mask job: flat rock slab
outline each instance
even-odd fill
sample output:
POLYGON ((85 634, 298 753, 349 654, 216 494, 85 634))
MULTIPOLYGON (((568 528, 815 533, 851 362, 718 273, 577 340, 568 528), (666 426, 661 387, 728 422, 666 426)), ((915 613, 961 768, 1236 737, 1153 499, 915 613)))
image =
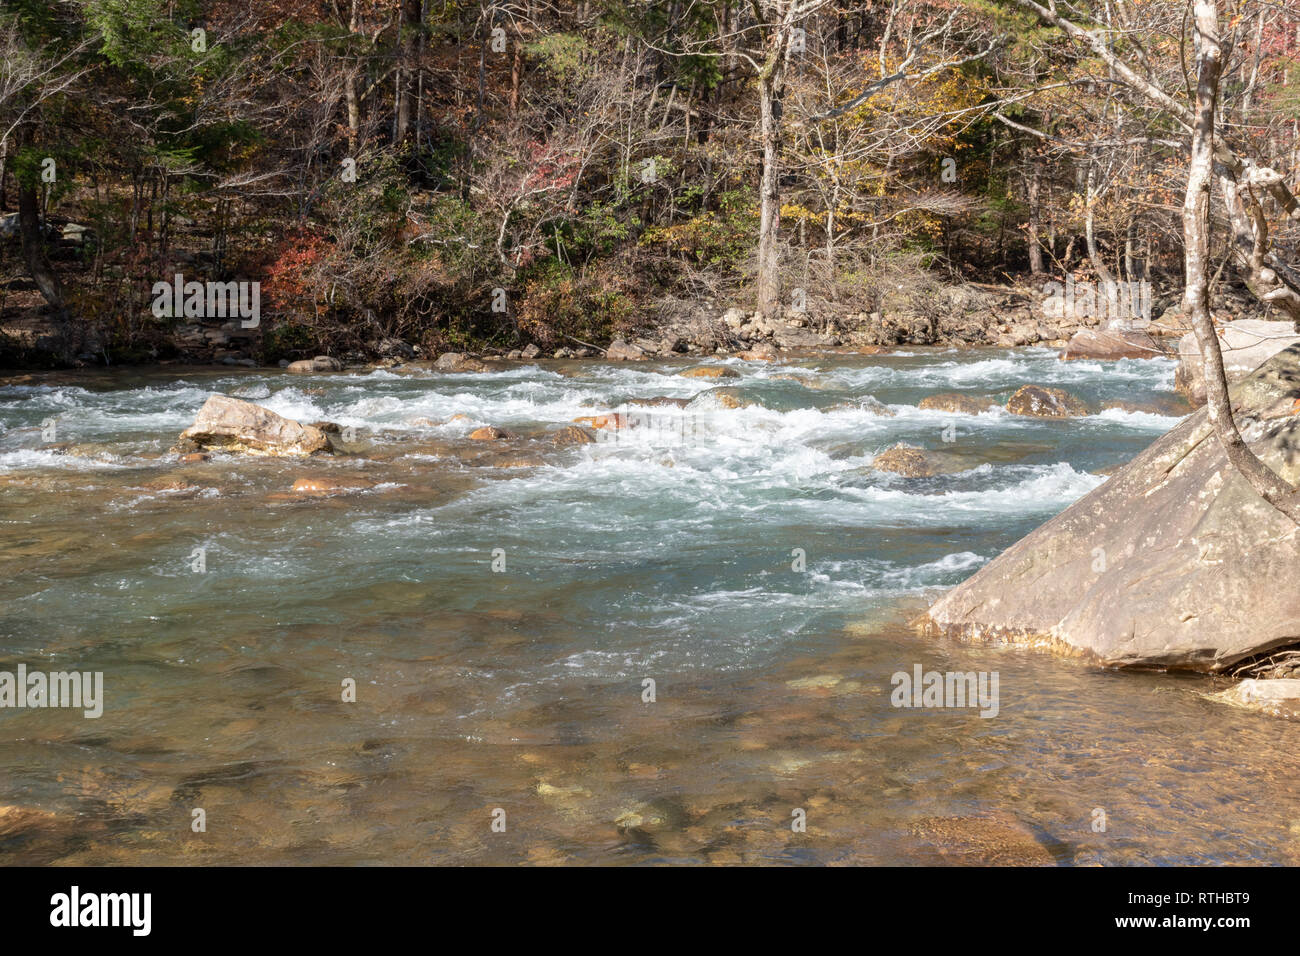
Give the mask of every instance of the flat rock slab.
MULTIPOLYGON (((1014 545, 937 602, 928 612, 927 629, 964 638, 1040 645, 1108 665, 1164 667, 1215 673, 1252 654, 1300 642, 1300 587, 1296 587, 1296 570, 1300 565, 1300 528, 1263 500, 1229 464, 1202 408, 1166 434, 1096 489, 1014 545)), ((1300 481, 1300 344, 1282 351, 1230 390, 1242 434, 1265 463, 1293 484, 1300 481)))

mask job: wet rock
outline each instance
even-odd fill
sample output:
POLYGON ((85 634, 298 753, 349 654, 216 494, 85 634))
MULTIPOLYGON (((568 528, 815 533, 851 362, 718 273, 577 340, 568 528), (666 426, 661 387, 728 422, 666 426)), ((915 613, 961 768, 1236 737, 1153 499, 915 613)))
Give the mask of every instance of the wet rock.
POLYGON ((576 425, 568 425, 555 432, 552 438, 553 443, 559 446, 564 446, 594 443, 597 439, 588 430, 576 425))
POLYGON ((879 417, 893 418, 898 414, 888 406, 871 396, 865 396, 856 400, 838 403, 831 408, 838 409, 853 409, 866 412, 879 417))
POLYGON ((594 429, 607 429, 618 430, 630 426, 630 421, 626 415, 617 412, 596 416, 586 416, 573 419, 574 423, 578 425, 586 425, 594 429))
MULTIPOLYGON (((1206 408, 1189 416, 1090 493, 1011 547, 937 602, 928 612, 929 629, 953 636, 1040 646, 1114 666, 1135 665, 1218 672, 1254 654, 1295 643, 1300 635, 1300 590, 1294 586, 1296 566, 1300 566, 1300 535, 1292 522, 1262 499, 1229 464, 1209 422, 1206 408)), ((1241 431, 1254 452, 1287 482, 1300 483, 1300 414, 1300 344, 1287 348, 1231 389, 1241 431)))
POLYGON ((607 349, 605 355, 606 359, 613 361, 637 361, 644 360, 648 357, 645 351, 637 345, 630 344, 622 339, 615 339, 607 349))
POLYGON ((433 368, 438 371, 459 373, 464 372, 483 372, 488 370, 487 364, 454 351, 441 354, 433 364, 433 368))
POLYGON ((707 407, 711 405, 729 409, 736 409, 754 406, 758 403, 742 394, 736 389, 728 387, 721 387, 707 390, 694 397, 689 403, 687 407, 707 407))
POLYGON ((956 393, 942 393, 925 397, 919 402, 918 407, 924 410, 936 410, 960 414, 977 415, 986 412, 996 404, 992 399, 972 396, 956 393))
MULTIPOLYGON (((1226 377, 1230 384, 1247 376, 1274 355, 1300 340, 1292 323, 1255 320, 1238 320, 1219 327, 1218 332, 1226 377)), ((1205 404, 1206 398, 1201 356, 1199 344, 1194 333, 1188 333, 1179 340, 1178 353, 1179 364, 1175 374, 1175 387, 1195 408, 1205 404)))
POLYGON ((737 357, 747 361, 776 361, 778 357, 778 353, 774 347, 766 343, 760 343, 749 349, 737 353, 737 357))
POLYGON ((1077 397, 1061 389, 1032 385, 1027 385, 1022 387, 1010 397, 1006 405, 1006 410, 1014 414, 1045 418, 1056 418, 1082 416, 1089 414, 1087 404, 1077 397))
POLYGON ((270 410, 249 402, 222 395, 212 395, 200 410, 193 425, 180 434, 183 449, 190 451, 186 441, 202 448, 217 448, 227 451, 273 456, 304 456, 331 452, 328 436, 319 429, 285 418, 270 410))
POLYGON ((1170 348, 1143 331, 1081 329, 1073 335, 1059 356, 1061 360, 1093 359, 1098 360, 1115 360, 1127 358, 1147 359, 1167 355, 1170 348))
POLYGON ((1211 700, 1255 711, 1266 715, 1296 720, 1300 718, 1300 679, 1246 679, 1223 691, 1208 695, 1211 700))
POLYGON ((906 477, 929 477, 963 471, 971 467, 970 463, 949 454, 927 450, 905 443, 897 443, 879 454, 873 459, 872 466, 878 470, 891 472, 906 477))
POLYGON ((718 366, 700 366, 687 369, 678 373, 681 377, 696 378, 728 379, 741 377, 736 371, 725 366, 718 366))
POLYGON ((485 426, 471 431, 467 438, 476 441, 484 441, 507 440, 515 437, 512 433, 507 430, 494 426, 485 426))
POLYGON ((287 371, 295 373, 328 372, 334 372, 341 371, 343 367, 341 362, 334 358, 327 356, 317 356, 312 359, 292 362, 286 367, 287 371))
POLYGON ((929 817, 913 823, 910 828, 912 837, 929 846, 944 862, 961 865, 1006 866, 1056 866, 1056 859, 1031 828, 1007 812, 995 811, 986 814, 964 817, 929 817))
POLYGON ((178 455, 177 460, 182 463, 197 463, 210 460, 211 456, 209 454, 200 452, 189 452, 178 455))
POLYGON ((672 407, 685 408, 690 402, 691 398, 663 396, 654 396, 656 397, 628 399, 625 404, 630 405, 652 407, 672 407))
POLYGON ((311 426, 319 429, 327 434, 337 435, 342 433, 341 427, 336 423, 324 421, 311 422, 311 426))
POLYGON ((368 489, 374 487, 374 483, 364 479, 352 478, 309 477, 296 479, 291 490, 293 494, 308 495, 336 495, 368 489))

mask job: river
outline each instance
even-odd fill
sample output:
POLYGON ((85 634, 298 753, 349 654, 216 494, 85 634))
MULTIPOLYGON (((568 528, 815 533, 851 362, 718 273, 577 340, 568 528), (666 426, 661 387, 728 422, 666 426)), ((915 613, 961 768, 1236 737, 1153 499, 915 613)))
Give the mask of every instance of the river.
POLYGON ((914 350, 874 356, 814 356, 773 364, 710 360, 739 378, 683 378, 684 363, 540 362, 475 375, 400 369, 308 376, 261 370, 118 370, 0 377, 0 667, 103 672, 102 717, 70 709, 0 709, 0 805, 37 809, 44 823, 0 839, 0 862, 90 864, 895 863, 1044 862, 1061 864, 1294 863, 1300 860, 1300 806, 1293 783, 1290 725, 1207 702, 1210 678, 1106 671, 1029 650, 923 638, 908 625, 929 601, 1086 492, 1179 420, 1170 360, 1060 363, 1049 349, 914 350), (224 456, 184 465, 166 451, 213 391, 245 398, 298 420, 339 423, 356 454, 310 461, 224 456), (949 390, 1000 401, 1025 383, 1063 387, 1106 411, 1066 421, 920 410, 920 398, 949 390), (997 709, 894 707, 893 678, 921 669, 999 674, 997 709), (599 443, 557 448, 544 437, 562 423, 658 395, 695 402, 650 408, 655 426, 605 433, 599 443), (871 468, 873 455, 899 440, 958 455, 962 471, 909 479, 871 468), (288 493, 298 477, 363 478, 372 488, 323 498, 288 493), (489 424, 520 434, 509 442, 468 442, 468 432, 489 424), (720 385, 750 405, 730 409, 698 395, 720 385))

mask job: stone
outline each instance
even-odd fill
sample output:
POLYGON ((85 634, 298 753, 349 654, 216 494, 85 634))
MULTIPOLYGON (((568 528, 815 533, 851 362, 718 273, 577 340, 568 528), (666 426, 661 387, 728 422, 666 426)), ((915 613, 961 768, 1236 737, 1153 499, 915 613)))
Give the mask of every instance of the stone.
POLYGON ((180 434, 181 443, 191 442, 201 448, 219 448, 223 450, 270 456, 304 456, 331 452, 328 436, 320 429, 285 418, 270 410, 249 402, 222 395, 212 395, 200 410, 193 425, 180 434))
MULTIPOLYGON (((1256 320, 1240 320, 1217 327, 1226 377, 1230 384, 1247 376, 1274 355, 1300 340, 1293 323, 1256 320)), ((1198 407, 1205 404, 1206 396, 1199 344, 1194 333, 1188 333, 1179 340, 1178 353, 1179 365, 1175 374, 1175 388, 1194 406, 1198 407)))
POLYGON ((1077 397, 1061 389, 1034 385, 1027 385, 1022 387, 1011 396, 1006 405, 1006 410, 1014 414, 1044 418, 1056 418, 1082 416, 1089 414, 1087 404, 1077 397))
POLYGON ((362 490, 374 487, 374 483, 364 479, 354 478, 344 479, 324 477, 298 478, 294 483, 291 490, 293 494, 316 495, 333 495, 362 490))
POLYGON ((1169 353, 1169 348, 1150 335, 1142 331, 1120 330, 1102 330, 1085 329, 1075 332, 1059 356, 1064 361, 1084 359, 1103 360, 1115 360, 1128 358, 1145 359, 1163 357, 1169 353))
POLYGON ((1206 696, 1211 700, 1251 710, 1271 716, 1300 720, 1300 679, 1246 679, 1223 691, 1206 696))
POLYGON ((433 368, 438 371, 459 372, 482 372, 487 371, 487 367, 483 362, 456 352, 449 352, 441 354, 434 363, 433 368))
POLYGON ((531 360, 537 358, 541 354, 541 349, 534 343, 530 343, 519 352, 522 358, 531 360))
POLYGON ((494 426, 485 426, 474 430, 469 433, 468 438, 477 441, 484 441, 507 440, 515 437, 512 433, 507 430, 494 426))
POLYGON ((639 347, 628 343, 622 339, 615 339, 606 351, 605 356, 608 360, 619 361, 638 361, 647 359, 645 351, 639 347))
POLYGON ((765 343, 760 343, 749 349, 737 353, 737 357, 747 361, 776 361, 778 356, 776 349, 772 345, 765 343))
POLYGON ((329 356, 318 356, 310 360, 303 360, 292 362, 286 367, 287 371, 295 373, 328 372, 334 372, 341 371, 343 367, 341 362, 329 356))
POLYGON ((706 407, 710 405, 720 406, 727 409, 736 409, 757 405, 755 401, 744 396, 735 389, 727 387, 709 389, 700 393, 689 402, 687 407, 706 407))
POLYGON ((686 369, 678 373, 681 377, 718 379, 723 378, 740 378, 741 376, 734 370, 725 366, 714 365, 712 366, 700 366, 686 369))
POLYGON ((891 472, 909 478, 934 476, 954 473, 966 470, 973 466, 971 462, 949 454, 927 450, 905 443, 899 442, 875 456, 871 466, 878 470, 891 472))
POLYGON ((941 393, 923 398, 918 404, 918 408, 925 410, 935 410, 961 414, 977 415, 986 412, 997 404, 991 399, 983 398, 956 393, 941 393))
POLYGON ((560 446, 595 443, 596 439, 588 430, 576 425, 568 425, 558 430, 552 437, 553 443, 560 446))
MULTIPOLYGON (((1001 641, 1037 646, 1111 666, 1143 666, 1218 673, 1250 656, 1300 643, 1300 590, 1294 586, 1296 566, 1300 566, 1300 528, 1263 500, 1229 464, 1203 407, 1182 421, 1097 488, 1007 550, 936 602, 922 623, 927 630, 965 639, 1001 641)), ((1230 389, 1243 437, 1264 463, 1293 485, 1300 482, 1300 364, 1299 343, 1284 350, 1230 389)))

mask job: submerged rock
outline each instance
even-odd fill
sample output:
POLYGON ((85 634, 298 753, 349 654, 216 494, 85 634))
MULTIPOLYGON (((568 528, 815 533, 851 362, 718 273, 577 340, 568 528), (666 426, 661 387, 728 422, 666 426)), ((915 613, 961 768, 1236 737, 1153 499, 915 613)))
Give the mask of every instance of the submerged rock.
POLYGON ((683 377, 702 378, 740 378, 739 373, 725 366, 700 366, 687 369, 677 374, 683 377))
POLYGON ((1084 416, 1090 413, 1086 403, 1077 397, 1061 389, 1032 385, 1027 385, 1022 387, 1011 396, 1006 405, 1006 410, 1014 414, 1034 417, 1053 418, 1084 416))
POLYGON ((308 495, 333 495, 364 490, 374 487, 374 483, 368 480, 355 478, 346 479, 323 477, 314 477, 310 478, 300 478, 295 481, 291 490, 293 494, 308 495))
POLYGON ((197 449, 214 447, 227 451, 273 456, 303 456, 331 452, 331 446, 326 434, 318 428, 301 424, 255 404, 223 395, 212 395, 200 410, 193 425, 180 434, 181 453, 191 453, 197 449))
MULTIPOLYGON (((1095 490, 1021 540, 937 602, 928 612, 927 628, 955 636, 1035 644, 1109 665, 1140 665, 1217 672, 1262 651, 1300 643, 1300 589, 1295 588, 1295 569, 1300 563, 1300 528, 1263 500, 1228 463, 1204 408, 1179 424, 1095 490)), ((1263 461, 1290 483, 1300 482, 1300 414, 1300 344, 1284 350, 1231 390, 1243 435, 1263 461)))
MULTIPOLYGON (((1300 337, 1292 323, 1257 320, 1238 320, 1219 327, 1218 332, 1226 377, 1230 384, 1244 378, 1278 352, 1300 341, 1300 337)), ((1175 374, 1175 388, 1194 406, 1202 406, 1206 400, 1205 385, 1199 344, 1194 333, 1188 333, 1180 339, 1178 349, 1179 365, 1175 374)))
POLYGON ((1246 679, 1222 692, 1207 695, 1211 700, 1255 711, 1272 716, 1294 719, 1300 719, 1300 679, 1246 679))

